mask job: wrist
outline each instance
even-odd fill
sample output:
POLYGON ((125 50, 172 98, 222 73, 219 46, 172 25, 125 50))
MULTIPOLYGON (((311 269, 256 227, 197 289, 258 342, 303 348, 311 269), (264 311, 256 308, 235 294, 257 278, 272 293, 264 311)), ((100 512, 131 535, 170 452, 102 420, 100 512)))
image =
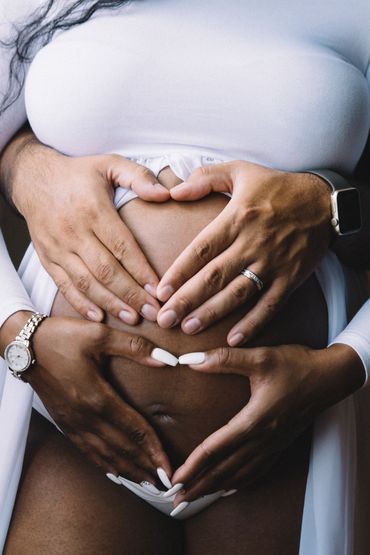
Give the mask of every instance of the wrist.
POLYGON ((366 376, 363 364, 359 356, 353 348, 345 344, 336 343, 325 349, 318 351, 318 371, 322 383, 326 392, 327 397, 330 402, 328 406, 334 403, 338 402, 352 394, 363 386, 366 376))
POLYGON ((8 317, 8 318, 3 324, 0 329, 0 350, 1 356, 3 356, 5 348, 10 342, 14 340, 33 313, 29 311, 17 311, 17 312, 8 317))

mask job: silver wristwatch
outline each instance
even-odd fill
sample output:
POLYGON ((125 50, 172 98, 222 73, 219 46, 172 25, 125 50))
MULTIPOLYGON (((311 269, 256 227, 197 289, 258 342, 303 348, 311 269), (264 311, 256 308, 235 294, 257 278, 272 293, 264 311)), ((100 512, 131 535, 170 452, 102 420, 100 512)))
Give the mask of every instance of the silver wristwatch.
POLYGON ((360 198, 358 190, 349 184, 347 180, 332 170, 324 169, 306 170, 306 173, 311 173, 323 179, 331 189, 331 207, 332 213, 331 224, 336 234, 340 236, 347 235, 358 232, 361 228, 362 223, 360 198))
POLYGON ((31 347, 31 343, 32 337, 40 323, 48 316, 40 313, 34 313, 29 319, 15 339, 6 346, 4 353, 4 358, 10 370, 14 377, 21 379, 25 371, 31 367, 36 362, 31 347))

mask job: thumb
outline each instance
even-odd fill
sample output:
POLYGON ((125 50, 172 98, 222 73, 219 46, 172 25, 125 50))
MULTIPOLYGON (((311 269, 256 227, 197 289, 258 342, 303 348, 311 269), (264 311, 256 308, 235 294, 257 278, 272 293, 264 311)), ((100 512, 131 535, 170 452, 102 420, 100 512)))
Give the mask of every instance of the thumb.
POLYGON ((222 347, 206 352, 188 353, 179 357, 179 364, 188 365, 191 369, 202 372, 225 374, 236 374, 249 377, 255 374, 259 368, 258 360, 262 357, 259 352, 263 348, 255 348, 251 349, 243 348, 232 348, 222 347))
POLYGON ((213 192, 227 192, 232 193, 233 187, 233 182, 230 170, 228 164, 216 164, 218 165, 206 166, 197 168, 189 177, 186 181, 172 188, 170 192, 172 198, 177 201, 190 201, 202 198, 213 192))
POLYGON ((164 186, 160 184, 152 171, 148 168, 133 161, 127 159, 119 155, 112 155, 107 168, 107 176, 114 186, 119 186, 131 189, 142 199, 146 201, 157 202, 164 202, 170 199, 170 193, 164 186))

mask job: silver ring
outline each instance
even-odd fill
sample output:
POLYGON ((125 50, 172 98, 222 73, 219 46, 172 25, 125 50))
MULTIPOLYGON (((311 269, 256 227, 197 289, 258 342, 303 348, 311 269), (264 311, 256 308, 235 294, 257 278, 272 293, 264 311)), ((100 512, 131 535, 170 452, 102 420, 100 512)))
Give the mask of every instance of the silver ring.
POLYGON ((243 275, 252 281, 256 286, 259 291, 262 291, 263 287, 264 289, 264 284, 263 282, 255 273, 248 269, 243 269, 241 272, 242 276, 243 275))

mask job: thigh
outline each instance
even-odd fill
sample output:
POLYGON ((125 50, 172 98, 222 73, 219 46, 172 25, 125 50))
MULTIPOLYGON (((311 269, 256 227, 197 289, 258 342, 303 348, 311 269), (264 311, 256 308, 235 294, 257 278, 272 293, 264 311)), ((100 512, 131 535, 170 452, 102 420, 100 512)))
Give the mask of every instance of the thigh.
POLYGON ((311 429, 289 447, 275 466, 263 479, 251 487, 245 488, 230 497, 223 498, 185 523, 186 539, 188 549, 186 555, 298 555, 299 543, 311 439, 311 429))
POLYGON ((34 413, 32 420, 23 473, 4 555, 18 555, 23 552, 29 555, 52 555, 67 554, 80 555, 122 554, 149 555, 181 553, 182 538, 181 525, 160 513, 122 487, 113 484, 96 468, 87 461, 68 440, 43 418, 34 413))

